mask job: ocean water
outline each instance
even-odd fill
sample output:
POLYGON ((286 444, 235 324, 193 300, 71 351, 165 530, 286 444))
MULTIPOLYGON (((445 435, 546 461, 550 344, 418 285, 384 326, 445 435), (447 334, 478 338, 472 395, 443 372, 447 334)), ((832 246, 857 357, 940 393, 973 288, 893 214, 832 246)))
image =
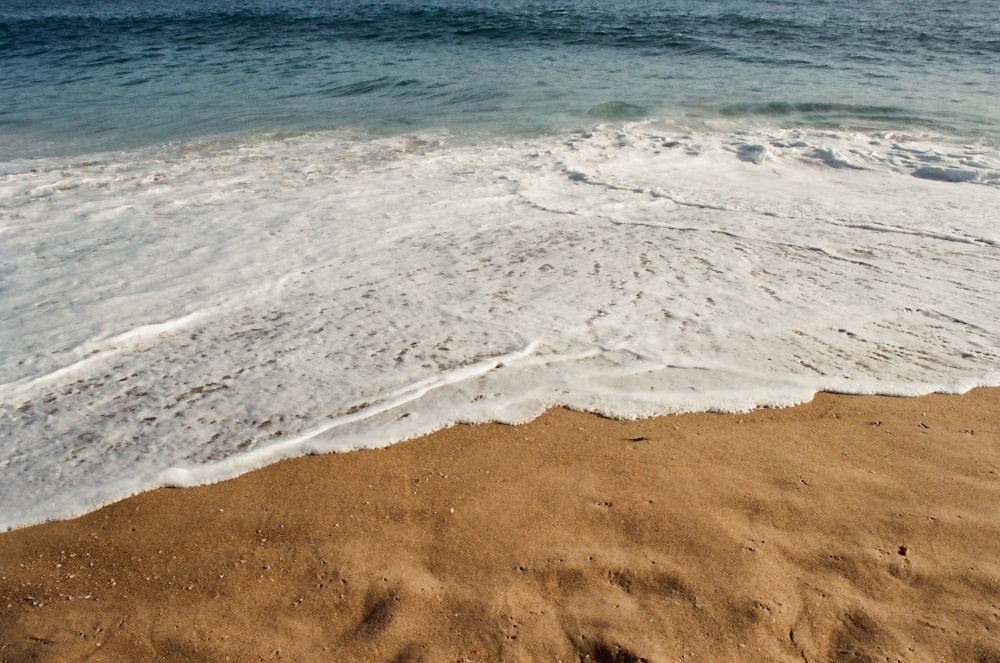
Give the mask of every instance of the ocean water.
POLYGON ((77 515, 140 490, 221 480, 285 457, 389 444, 460 421, 524 421, 557 404, 624 418, 694 410, 735 411, 807 401, 817 390, 908 395, 1000 384, 1000 1, 939 3, 894 1, 672 2, 340 2, 313 0, 182 2, 0 0, 0 529, 77 515))
POLYGON ((576 129, 594 119, 680 118, 690 124, 723 119, 879 130, 905 128, 997 138, 997 65, 1000 58, 1000 4, 995 0, 965 0, 943 4, 922 0, 774 1, 626 0, 611 3, 597 0, 450 0, 423 2, 416 0, 151 0, 4 0, 0 5, 0 55, 4 101, 0 111, 0 156, 13 157, 81 153, 196 140, 205 136, 349 129, 382 136, 439 129, 485 135, 576 129))

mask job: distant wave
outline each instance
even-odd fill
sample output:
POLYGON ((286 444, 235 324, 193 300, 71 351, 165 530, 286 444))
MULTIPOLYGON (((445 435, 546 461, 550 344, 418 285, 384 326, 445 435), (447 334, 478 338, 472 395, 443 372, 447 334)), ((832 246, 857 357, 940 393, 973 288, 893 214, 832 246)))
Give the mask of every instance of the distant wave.
POLYGON ((288 38, 362 40, 391 42, 476 41, 498 41, 519 43, 689 50, 714 48, 697 37, 680 33, 693 27, 683 20, 675 18, 649 23, 637 21, 623 24, 618 18, 575 15, 551 11, 520 13, 489 9, 469 9, 438 7, 399 7, 384 5, 364 8, 334 8, 321 14, 302 14, 285 11, 266 12, 248 11, 174 13, 140 17, 52 17, 3 20, 0 24, 0 55, 34 56, 60 49, 84 48, 109 38, 132 40, 168 39, 182 46, 215 43, 222 38, 243 44, 274 44, 288 38))
POLYGON ((1000 43, 990 31, 976 31, 974 25, 952 22, 936 32, 926 24, 894 23, 891 27, 877 21, 829 21, 815 11, 788 10, 778 14, 729 11, 721 13, 684 4, 668 7, 639 2, 641 11, 630 12, 591 3, 565 3, 540 9, 531 3, 510 3, 500 7, 472 2, 432 3, 366 2, 332 6, 308 2, 284 2, 277 6, 266 4, 215 5, 208 11, 199 3, 183 2, 169 5, 131 6, 115 14, 114 8, 71 5, 41 15, 38 9, 0 12, 0 55, 35 55, 48 50, 103 42, 108 38, 131 40, 169 39, 173 43, 194 45, 214 42, 221 38, 234 39, 243 44, 274 44, 288 38, 400 41, 404 42, 494 40, 516 44, 521 43, 713 52, 722 55, 737 53, 733 45, 747 48, 778 44, 805 52, 814 47, 839 49, 847 43, 856 48, 867 43, 874 52, 913 50, 968 54, 1000 52, 1000 43))
POLYGON ((723 105, 717 109, 720 116, 732 118, 760 118, 778 122, 786 126, 806 126, 869 129, 899 127, 923 128, 932 131, 950 130, 943 117, 924 117, 910 109, 894 106, 886 106, 821 102, 794 102, 775 100, 756 102, 742 102, 723 105))

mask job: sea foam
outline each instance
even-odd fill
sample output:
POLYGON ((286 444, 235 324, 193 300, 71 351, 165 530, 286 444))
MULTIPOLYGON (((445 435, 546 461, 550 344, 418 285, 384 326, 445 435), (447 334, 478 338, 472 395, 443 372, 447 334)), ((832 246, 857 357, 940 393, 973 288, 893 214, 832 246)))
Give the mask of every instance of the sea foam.
POLYGON ((0 528, 77 515, 140 490, 221 480, 288 456, 387 445, 457 422, 522 422, 557 404, 625 418, 694 410, 735 411, 803 402, 819 390, 907 395, 1000 384, 1000 233, 994 215, 1000 207, 1000 154, 993 148, 895 136, 800 130, 699 133, 671 130, 649 122, 529 139, 453 144, 445 134, 362 140, 332 133, 104 155, 83 160, 54 159, 7 163, 0 179, 2 255, 0 345, 0 528))

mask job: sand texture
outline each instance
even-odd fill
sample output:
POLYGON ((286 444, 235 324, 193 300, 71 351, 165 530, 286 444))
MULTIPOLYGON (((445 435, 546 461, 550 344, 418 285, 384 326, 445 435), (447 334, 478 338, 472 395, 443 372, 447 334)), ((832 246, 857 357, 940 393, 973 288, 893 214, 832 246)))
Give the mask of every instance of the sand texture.
POLYGON ((0 534, 0 660, 7 661, 733 661, 1000 661, 1000 389, 979 389, 964 395, 901 399, 824 395, 801 407, 736 415, 694 414, 624 423, 557 409, 524 426, 460 426, 381 450, 294 459, 212 487, 146 493, 74 520, 0 534))

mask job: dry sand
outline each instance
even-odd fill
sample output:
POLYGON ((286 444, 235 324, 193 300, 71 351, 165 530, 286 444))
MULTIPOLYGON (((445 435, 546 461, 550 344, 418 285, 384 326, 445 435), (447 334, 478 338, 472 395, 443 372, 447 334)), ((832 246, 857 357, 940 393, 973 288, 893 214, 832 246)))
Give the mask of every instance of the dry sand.
POLYGON ((524 426, 460 426, 386 449, 291 460, 222 484, 193 489, 152 491, 75 520, 0 534, 0 660, 5 661, 731 661, 1000 661, 1000 390, 982 389, 963 395, 900 399, 823 395, 800 407, 735 415, 695 414, 624 423, 557 409, 524 426))

